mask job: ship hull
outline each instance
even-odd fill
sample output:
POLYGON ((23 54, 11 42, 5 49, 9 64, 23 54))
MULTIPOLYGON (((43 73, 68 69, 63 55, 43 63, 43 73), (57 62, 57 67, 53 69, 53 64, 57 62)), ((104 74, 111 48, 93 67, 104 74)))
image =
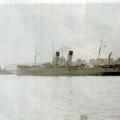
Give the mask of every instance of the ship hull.
POLYGON ((21 67, 19 66, 17 70, 17 75, 26 76, 111 76, 109 75, 114 76, 119 76, 120 74, 120 69, 118 68, 96 68, 98 67, 94 68, 89 68, 73 67, 34 67, 36 66, 32 67, 21 67))

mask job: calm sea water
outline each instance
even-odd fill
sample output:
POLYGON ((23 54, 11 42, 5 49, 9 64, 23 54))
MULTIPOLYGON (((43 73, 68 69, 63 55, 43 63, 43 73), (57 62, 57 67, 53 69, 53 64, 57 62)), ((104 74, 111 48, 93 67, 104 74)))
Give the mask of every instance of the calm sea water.
POLYGON ((1 75, 0 78, 0 120, 80 120, 80 115, 86 115, 88 116, 88 120, 120 120, 120 77, 88 77, 90 76, 84 77, 43 77, 23 76, 7 75, 5 76, 1 75))

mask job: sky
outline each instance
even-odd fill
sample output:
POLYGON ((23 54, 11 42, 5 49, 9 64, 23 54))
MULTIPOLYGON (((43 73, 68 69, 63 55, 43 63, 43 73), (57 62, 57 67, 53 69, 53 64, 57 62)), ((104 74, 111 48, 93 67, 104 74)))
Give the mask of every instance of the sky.
POLYGON ((112 57, 115 58, 120 57, 120 53, 119 49, 120 43, 120 4, 111 3, 101 4, 89 3, 91 4, 31 4, 23 5, 25 4, 13 5, 0 5, 0 65, 5 64, 15 64, 30 63, 34 63, 34 59, 36 48, 39 54, 37 58, 37 63, 41 63, 45 62, 52 61, 53 55, 53 42, 54 44, 54 51, 61 51, 62 45, 63 44, 64 57, 66 57, 69 50, 74 50, 74 55, 73 57, 75 61, 78 58, 85 59, 87 60, 91 58, 97 58, 101 39, 103 41, 101 55, 100 57, 108 57, 109 53, 112 52, 112 57))

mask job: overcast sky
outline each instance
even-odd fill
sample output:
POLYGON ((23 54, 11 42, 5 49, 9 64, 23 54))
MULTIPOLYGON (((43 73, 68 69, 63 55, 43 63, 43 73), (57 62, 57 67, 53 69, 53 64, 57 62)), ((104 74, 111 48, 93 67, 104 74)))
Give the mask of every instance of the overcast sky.
POLYGON ((108 55, 112 50, 114 58, 120 56, 120 4, 62 4, 48 4, 44 5, 40 4, 38 5, 0 5, 0 64, 29 63, 34 62, 35 51, 36 47, 39 51, 38 62, 44 62, 52 60, 53 52, 52 44, 54 40, 55 50, 61 50, 63 40, 64 51, 64 55, 67 56, 67 50, 74 50, 74 59, 80 58, 85 59, 93 58, 97 58, 98 54, 98 50, 100 45, 100 40, 103 40, 103 45, 101 53, 101 57, 108 57, 108 55))

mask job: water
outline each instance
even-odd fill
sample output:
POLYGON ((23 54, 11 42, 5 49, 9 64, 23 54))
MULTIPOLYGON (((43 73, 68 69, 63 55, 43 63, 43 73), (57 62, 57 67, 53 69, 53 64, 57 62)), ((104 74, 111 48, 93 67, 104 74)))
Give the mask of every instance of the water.
POLYGON ((43 77, 23 76, 7 75, 5 76, 1 75, 0 78, 0 120, 80 120, 80 115, 86 115, 88 116, 88 120, 120 120, 120 77, 88 77, 90 76, 84 77, 43 77))

